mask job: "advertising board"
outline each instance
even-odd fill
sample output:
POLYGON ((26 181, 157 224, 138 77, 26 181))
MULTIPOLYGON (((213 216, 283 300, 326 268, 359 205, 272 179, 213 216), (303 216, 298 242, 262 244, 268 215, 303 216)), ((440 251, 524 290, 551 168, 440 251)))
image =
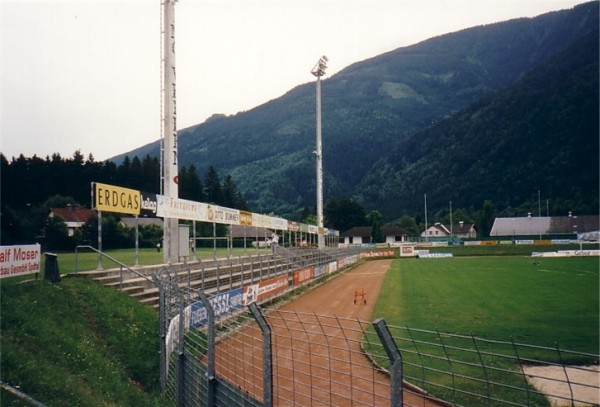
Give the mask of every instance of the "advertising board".
POLYGON ((310 267, 295 271, 294 270, 293 277, 293 282, 294 286, 296 286, 300 285, 305 282, 312 280, 314 277, 314 268, 315 267, 311 266, 310 267))
POLYGON ((36 273, 39 273, 41 268, 41 249, 39 244, 34 244, 31 245, 0 246, 0 278, 12 277, 36 273))
MULTIPOLYGON (((242 288, 238 288, 209 297, 209 301, 214 311, 216 317, 218 317, 232 312, 242 307, 242 288)), ((207 311, 203 303, 199 301, 190 305, 191 313, 189 323, 189 328, 192 329, 202 326, 207 323, 208 319, 207 311)))
POLYGON ((165 218, 174 218, 201 221, 206 221, 208 218, 207 212, 208 205, 206 204, 183 199, 169 197, 161 195, 157 195, 157 216, 165 218))
POLYGON ((113 212, 125 214, 138 215, 140 214, 141 206, 141 197, 139 191, 100 183, 94 183, 94 209, 104 212, 113 212))
POLYGON ((220 206, 208 204, 208 221, 217 223, 221 224, 240 225, 240 211, 236 209, 232 209, 220 206))
POLYGON ((285 290, 288 286, 288 279, 286 274, 282 276, 276 277, 268 280, 262 281, 256 284, 252 284, 244 287, 243 292, 243 305, 248 305, 253 302, 260 301, 276 294, 281 291, 285 290))

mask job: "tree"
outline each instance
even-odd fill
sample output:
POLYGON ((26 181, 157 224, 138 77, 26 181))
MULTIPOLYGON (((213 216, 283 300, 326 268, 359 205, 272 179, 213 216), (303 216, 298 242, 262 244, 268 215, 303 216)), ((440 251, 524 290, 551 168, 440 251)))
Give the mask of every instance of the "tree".
POLYGON ((366 215, 366 220, 370 223, 372 232, 371 233, 371 238, 373 243, 383 243, 385 238, 383 234, 381 229, 383 225, 383 216, 379 211, 375 210, 370 212, 370 213, 366 215))
POLYGON ((311 212, 309 208, 305 206, 302 210, 300 217, 300 222, 316 224, 316 215, 312 212, 311 212))
POLYGON ((75 241, 68 236, 68 230, 63 218, 59 216, 53 216, 55 217, 48 218, 43 233, 45 250, 65 250, 72 249, 75 241))
POLYGON ((222 187, 223 199, 223 205, 228 207, 235 208, 237 207, 237 191, 231 175, 228 175, 224 181, 222 187))
POLYGON ((187 175, 188 179, 186 181, 186 194, 190 197, 187 199, 193 200, 199 202, 203 202, 206 200, 206 196, 204 192, 202 183, 197 173, 196 167, 194 165, 190 165, 187 175))
POLYGON ((409 215, 404 215, 398 220, 397 225, 399 226, 406 231, 412 235, 418 235, 420 231, 416 221, 415 218, 414 218, 409 215))
POLYGON ((471 217, 466 214, 463 209, 457 208, 452 210, 452 217, 450 217, 450 213, 447 212, 436 221, 438 221, 446 225, 450 225, 450 219, 455 224, 459 222, 472 223, 474 222, 471 217))
POLYGON ((482 211, 480 213, 479 219, 477 224, 480 237, 489 237, 493 223, 495 219, 495 211, 493 203, 489 200, 485 200, 484 202, 482 211))
POLYGON ((327 226, 341 231, 345 231, 356 226, 364 226, 366 221, 365 210, 360 204, 348 197, 344 197, 339 199, 330 199, 325 207, 324 214, 327 222, 327 226))
POLYGON ((241 193, 238 191, 236 186, 231 175, 228 175, 223 183, 222 187, 223 197, 223 205, 231 208, 242 209, 246 209, 247 205, 241 193))
POLYGON ((135 231, 124 226, 118 221, 118 215, 107 213, 102 215, 102 236, 103 250, 108 249, 132 247, 134 246, 134 235, 135 231))
POLYGON ((139 228, 140 237, 139 238, 139 242, 141 247, 156 247, 156 243, 162 242, 163 234, 163 229, 161 226, 153 224, 148 225, 141 225, 139 228))
POLYGON ((118 167, 116 176, 118 181, 118 186, 131 187, 130 179, 131 177, 131 159, 126 155, 121 165, 118 167))
POLYGON ((216 170, 213 166, 210 166, 205 176, 204 187, 207 202, 219 205, 222 205, 223 201, 223 193, 219 176, 216 170))
POLYGON ((94 216, 87 221, 82 227, 77 235, 77 244, 95 246, 97 245, 98 229, 98 218, 94 216))
POLYGON ((158 159, 147 154, 142 161, 142 168, 143 178, 137 181, 141 183, 138 186, 141 191, 152 192, 160 192, 160 163, 158 159))

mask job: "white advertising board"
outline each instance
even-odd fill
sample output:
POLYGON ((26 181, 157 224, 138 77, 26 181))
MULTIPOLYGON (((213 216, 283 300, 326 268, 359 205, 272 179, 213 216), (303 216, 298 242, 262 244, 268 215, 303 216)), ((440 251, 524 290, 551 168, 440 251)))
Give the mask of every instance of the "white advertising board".
POLYGON ((177 198, 173 198, 161 195, 157 195, 157 217, 174 218, 201 221, 207 221, 208 219, 207 211, 208 205, 206 204, 177 198))
POLYGON ((240 210, 214 205, 208 204, 208 221, 217 223, 221 224, 240 225, 240 210))
POLYGON ((41 268, 41 249, 39 244, 34 244, 31 245, 0 246, 0 278, 11 277, 35 273, 39 273, 41 268))

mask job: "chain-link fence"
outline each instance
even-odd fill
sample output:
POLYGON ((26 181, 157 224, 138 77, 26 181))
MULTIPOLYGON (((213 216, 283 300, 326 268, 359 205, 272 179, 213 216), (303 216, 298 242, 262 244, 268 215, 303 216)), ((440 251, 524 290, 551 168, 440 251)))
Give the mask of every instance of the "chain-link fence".
MULTIPOLYGON (((189 287, 165 269, 155 277, 161 293, 161 375, 163 387, 176 406, 286 406, 290 405, 337 406, 433 406, 437 405, 492 406, 598 405, 600 388, 599 355, 568 351, 555 347, 530 346, 512 341, 496 341, 471 336, 388 325, 381 319, 373 322, 256 306, 262 303, 308 281, 299 277, 298 272, 315 277, 314 268, 337 269, 332 258, 312 264, 296 258, 292 263, 296 266, 282 267, 277 275, 266 273, 262 281, 240 278, 239 282, 209 296, 203 290, 189 287)), ((350 264, 357 259, 349 255, 340 258, 339 264, 350 264)))

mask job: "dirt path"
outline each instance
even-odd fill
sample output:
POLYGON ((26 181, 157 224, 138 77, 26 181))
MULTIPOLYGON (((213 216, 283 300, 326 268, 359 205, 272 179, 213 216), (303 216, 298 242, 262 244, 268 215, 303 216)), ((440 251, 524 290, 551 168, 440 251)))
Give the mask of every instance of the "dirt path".
POLYGON ((600 367, 596 366, 574 367, 552 366, 524 366, 524 371, 532 385, 542 392, 546 394, 553 406, 571 406, 571 397, 578 401, 573 403, 574 406, 591 406, 600 404, 600 367))
MULTIPOLYGON (((362 353, 361 346, 366 329, 372 319, 373 310, 391 260, 367 261, 354 269, 314 289, 276 310, 268 312, 267 319, 272 331, 273 369, 273 396, 275 405, 346 406, 384 406, 390 404, 390 387, 389 376, 373 368, 371 361, 362 353), (366 292, 366 305, 361 298, 354 304, 356 290, 366 292)), ((229 337, 218 345, 216 358, 217 374, 246 389, 251 396, 262 401, 262 344, 258 327, 254 323, 248 328, 229 337)), ((405 406, 436 406, 440 404, 414 392, 405 390, 403 396, 405 406)))
POLYGON ((344 318, 353 318, 367 321, 371 320, 376 300, 381 290, 385 276, 391 264, 392 260, 377 260, 365 262, 355 269, 344 274, 310 291, 304 295, 282 307, 281 310, 323 314, 332 314, 344 318), (354 305, 355 289, 366 291, 367 303, 354 305))

